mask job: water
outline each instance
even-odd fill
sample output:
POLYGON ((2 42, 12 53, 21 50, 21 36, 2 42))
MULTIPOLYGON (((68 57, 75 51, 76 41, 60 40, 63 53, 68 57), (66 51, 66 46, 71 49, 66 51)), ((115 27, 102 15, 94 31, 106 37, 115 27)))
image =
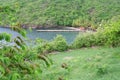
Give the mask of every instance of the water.
MULTIPOLYGON (((37 32, 35 29, 31 31, 30 30, 26 30, 27 32, 27 36, 28 38, 33 40, 37 38, 39 38, 51 41, 53 39, 58 35, 63 35, 67 41, 68 43, 72 43, 75 38, 79 32, 37 32)), ((12 29, 6 28, 4 28, 0 27, 0 33, 5 32, 6 32, 10 34, 12 34, 12 36, 13 38, 19 35, 20 37, 20 34, 16 32, 11 30, 12 29)))

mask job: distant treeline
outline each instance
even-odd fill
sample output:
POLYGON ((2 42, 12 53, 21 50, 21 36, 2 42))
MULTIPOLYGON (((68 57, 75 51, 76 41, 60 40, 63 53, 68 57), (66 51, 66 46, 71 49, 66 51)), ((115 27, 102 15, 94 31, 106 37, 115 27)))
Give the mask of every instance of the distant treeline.
MULTIPOLYGON (((101 23, 105 22, 113 17, 117 15, 120 15, 120 0, 6 0, 2 1, 0 1, 0 5, 3 6, 8 6, 14 9, 18 9, 16 10, 16 14, 15 16, 20 23, 25 25, 38 26, 36 27, 43 26, 66 26, 83 27, 88 27, 97 28, 101 23)), ((5 23, 8 22, 9 19, 7 17, 3 17, 5 18, 1 20, 2 25, 3 24, 7 24, 5 23)), ((0 16, 3 16, 3 13, 2 15, 0 11, 0 16)), ((0 10, 1 12, 1 7, 0 10)))

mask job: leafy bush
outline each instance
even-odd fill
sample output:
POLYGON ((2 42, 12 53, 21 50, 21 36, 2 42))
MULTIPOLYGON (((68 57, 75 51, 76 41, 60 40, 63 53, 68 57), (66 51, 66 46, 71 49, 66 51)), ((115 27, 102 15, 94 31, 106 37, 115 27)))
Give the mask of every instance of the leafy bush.
POLYGON ((54 40, 50 42, 44 41, 36 43, 40 45, 37 46, 37 49, 38 53, 49 53, 55 51, 65 51, 69 48, 68 47, 67 43, 65 39, 62 35, 57 35, 54 39, 54 40))
POLYGON ((37 47, 38 54, 39 53, 49 53, 53 51, 65 51, 69 48, 68 47, 67 43, 65 39, 62 35, 57 35, 54 39, 53 41, 49 42, 46 41, 41 43, 37 43, 39 44, 37 47))
POLYGON ((111 46, 109 45, 114 46, 120 46, 120 42, 119 44, 120 40, 120 34, 119 36, 120 32, 120 19, 117 21, 113 22, 109 22, 109 23, 105 25, 104 32, 104 36, 105 34, 108 38, 107 39, 106 45, 111 46))
POLYGON ((97 43, 95 43, 95 38, 94 34, 90 33, 91 34, 85 34, 82 36, 81 34, 77 36, 73 43, 73 47, 76 48, 88 47, 93 46, 97 43))
POLYGON ((45 50, 45 52, 49 53, 53 51, 55 51, 53 45, 53 43, 49 42, 50 43, 46 43, 44 46, 45 50))
POLYGON ((103 29, 100 29, 96 32, 91 34, 89 33, 86 34, 86 32, 83 36, 79 35, 77 37, 73 43, 74 48, 88 47, 95 46, 114 46, 112 47, 116 46, 120 46, 120 42, 119 44, 120 40, 120 35, 119 37, 120 31, 120 20, 118 19, 117 21, 111 22, 110 21, 105 24, 103 29))
POLYGON ((33 49, 29 49, 22 51, 16 52, 12 52, 10 47, 5 47, 1 49, 0 50, 0 55, 1 53, 0 60, 0 65, 1 63, 0 70, 1 74, 0 79, 5 80, 20 80, 18 79, 22 80, 20 79, 27 80, 27 79, 32 80, 34 78, 35 80, 40 79, 41 79, 40 74, 42 73, 41 66, 43 64, 40 60, 44 60, 47 65, 49 65, 50 64, 47 58, 48 57, 43 56, 45 55, 40 55, 36 53, 33 49), (39 60, 39 61, 36 62, 36 60, 39 60), (38 75, 39 73, 39 77, 38 75))
POLYGON ((57 35, 56 39, 55 37, 54 40, 52 42, 53 46, 55 51, 64 51, 68 49, 68 47, 67 43, 65 39, 62 35, 57 35))
MULTIPOLYGON (((49 65, 50 67, 51 61, 46 55, 44 55, 37 53, 36 49, 34 48, 29 48, 25 47, 25 49, 23 49, 24 43, 23 45, 24 41, 23 43, 22 40, 18 35, 17 39, 16 37, 15 40, 14 40, 16 44, 16 46, 5 46, 5 45, 0 48, 0 55, 1 53, 0 60, 0 72, 1 74, 0 79, 3 80, 20 80, 18 79, 28 80, 26 79, 32 80, 34 78, 35 80, 40 79, 41 79, 40 75, 42 72, 42 70, 41 65, 45 65, 43 63, 44 61, 48 67, 49 65), (36 61, 37 59, 37 63, 36 61), (41 61, 42 59, 42 62, 41 61)), ((4 37, 1 37, 1 41, 3 39, 7 41, 12 41, 7 39, 10 37, 7 35, 7 33, 5 34, 4 32, 4 36, 1 32, 1 35, 4 37), (6 38, 7 36, 8 36, 8 38, 6 38)))
POLYGON ((53 51, 55 51, 52 44, 48 42, 44 42, 46 43, 39 44, 39 46, 37 46, 37 49, 38 53, 49 53, 53 51))
MULTIPOLYGON (((0 47, 0 80, 34 80, 32 79, 36 80, 41 79, 40 75, 42 72, 42 70, 41 65, 45 63, 46 63, 47 66, 50 66, 51 62, 51 61, 46 55, 38 54, 35 48, 30 48, 32 47, 28 48, 25 43, 22 37, 18 36, 13 39, 11 39, 11 35, 7 33, 0 33, 0 42, 1 40, 0 47), (13 43, 12 47, 11 45, 9 46, 5 45, 2 45, 2 41, 5 41, 7 45, 7 41, 8 43, 8 45, 12 42, 13 43)), ((10 10, 11 10, 10 7, 6 7, 1 9, 1 6, 0 9, 0 14, 5 13, 7 14, 1 17, 5 17, 6 15, 10 17, 10 19, 15 18, 16 20, 15 20, 11 20, 10 23, 8 23, 9 26, 12 25, 11 29, 19 33, 25 38, 26 36, 26 31, 23 29, 21 27, 20 23, 19 23, 16 21, 17 20, 16 15, 12 16, 8 14, 12 14, 10 10)), ((7 24, 6 22, 5 26, 7 24)))

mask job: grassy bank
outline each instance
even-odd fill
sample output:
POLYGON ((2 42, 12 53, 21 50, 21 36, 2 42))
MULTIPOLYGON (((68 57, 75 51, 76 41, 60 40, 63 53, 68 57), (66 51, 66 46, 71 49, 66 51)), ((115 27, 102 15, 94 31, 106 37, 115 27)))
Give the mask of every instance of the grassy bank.
POLYGON ((49 68, 43 71, 42 78, 44 80, 119 80, 120 76, 119 77, 120 71, 119 67, 120 65, 119 63, 120 59, 120 47, 116 48, 107 48, 104 47, 100 48, 87 48, 76 50, 74 50, 66 52, 62 52, 58 54, 59 53, 53 54, 51 54, 51 58, 53 59, 54 64, 49 68))

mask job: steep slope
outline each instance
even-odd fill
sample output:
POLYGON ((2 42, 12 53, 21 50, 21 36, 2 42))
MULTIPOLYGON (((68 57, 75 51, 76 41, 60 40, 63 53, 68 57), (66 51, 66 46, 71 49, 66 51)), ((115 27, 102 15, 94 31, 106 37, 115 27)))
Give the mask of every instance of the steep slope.
POLYGON ((111 19, 109 18, 113 18, 112 17, 120 14, 120 0, 0 0, 0 5, 5 6, 7 5, 12 7, 13 6, 18 5, 19 7, 19 9, 17 14, 18 20, 20 20, 22 24, 32 25, 39 26, 84 26, 86 27, 95 25, 93 26, 95 26, 101 22, 101 21, 111 19))

